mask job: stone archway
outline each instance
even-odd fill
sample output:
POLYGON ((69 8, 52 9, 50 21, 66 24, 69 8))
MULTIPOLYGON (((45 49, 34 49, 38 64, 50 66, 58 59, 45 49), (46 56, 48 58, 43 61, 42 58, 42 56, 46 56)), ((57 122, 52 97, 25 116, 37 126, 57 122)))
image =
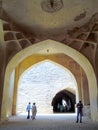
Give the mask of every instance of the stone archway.
POLYGON ((61 113, 75 113, 75 109, 76 99, 76 95, 70 92, 65 89, 66 90, 63 90, 57 93, 54 97, 51 104, 52 104, 53 108, 53 112, 56 113, 54 112, 61 113), (63 109, 62 110, 61 112, 59 105, 60 107, 61 105, 63 109), (65 101, 65 105, 64 106, 63 101, 65 101))
MULTIPOLYGON (((12 102, 9 100, 13 97, 10 97, 10 89, 11 82, 10 82, 12 74, 13 76, 14 74, 14 69, 17 65, 18 64, 24 59, 32 54, 43 54, 47 55, 50 54, 54 54, 63 53, 69 56, 75 60, 81 66, 85 72, 88 80, 89 90, 90 97, 91 113, 91 118, 94 120, 98 120, 98 116, 97 101, 97 83, 95 74, 93 69, 90 63, 87 58, 86 58, 81 54, 75 50, 71 48, 66 45, 60 43, 52 40, 45 40, 47 41, 43 41, 29 47, 23 50, 14 56, 10 62, 8 64, 6 69, 4 85, 3 94, 2 106, 1 110, 2 112, 1 117, 1 121, 2 121, 6 120, 7 116, 8 116, 12 113, 10 113, 7 108, 9 103, 11 106, 12 102), (93 85, 93 90, 92 88, 93 85)), ((11 86, 12 88, 12 93, 11 93, 13 96, 13 86, 11 86)))

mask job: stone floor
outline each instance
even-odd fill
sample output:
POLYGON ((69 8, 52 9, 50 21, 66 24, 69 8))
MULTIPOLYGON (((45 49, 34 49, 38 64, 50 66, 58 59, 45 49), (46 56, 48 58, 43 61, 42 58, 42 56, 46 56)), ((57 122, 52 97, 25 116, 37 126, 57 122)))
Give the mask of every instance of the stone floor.
POLYGON ((19 115, 11 117, 9 119, 6 123, 0 124, 0 130, 98 130, 98 122, 94 122, 89 119, 90 118, 83 117, 83 122, 81 123, 76 123, 76 114, 64 114, 66 115, 59 114, 43 115, 39 114, 37 115, 35 120, 27 119, 26 120, 26 115, 19 115))

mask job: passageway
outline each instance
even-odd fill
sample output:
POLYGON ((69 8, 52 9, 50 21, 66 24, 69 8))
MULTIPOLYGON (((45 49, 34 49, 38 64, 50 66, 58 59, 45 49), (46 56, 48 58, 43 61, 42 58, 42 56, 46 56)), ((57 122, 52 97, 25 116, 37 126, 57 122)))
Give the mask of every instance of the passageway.
MULTIPOLYGON (((17 113, 24 113, 26 109, 26 104, 27 106, 28 102, 31 102, 31 104, 35 101, 38 109, 38 113, 50 113, 59 112, 61 111, 57 110, 57 104, 61 103, 63 99, 67 102, 68 106, 67 104, 66 112, 75 112, 75 108, 74 107, 76 100, 76 88, 75 79, 71 72, 59 65, 54 63, 49 60, 47 60, 45 61, 40 63, 35 65, 36 66, 32 66, 23 73, 20 77, 18 85, 17 109, 17 113), (65 89, 69 89, 75 93, 73 93, 65 89)), ((62 111, 65 112, 65 110, 62 111)))
POLYGON ((55 112, 58 113, 72 113, 73 112, 74 114, 75 111, 76 97, 74 94, 66 90, 62 90, 62 91, 56 94, 52 101, 53 110, 54 114, 55 112))

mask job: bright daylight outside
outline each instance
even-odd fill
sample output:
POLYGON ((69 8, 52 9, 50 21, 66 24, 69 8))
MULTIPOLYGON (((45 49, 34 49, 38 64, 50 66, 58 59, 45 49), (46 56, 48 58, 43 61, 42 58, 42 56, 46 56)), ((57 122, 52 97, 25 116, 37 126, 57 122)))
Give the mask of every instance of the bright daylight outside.
POLYGON ((26 107, 29 101, 32 105, 33 102, 36 102, 37 109, 39 114, 43 113, 47 113, 49 114, 53 113, 53 109, 51 105, 52 100, 53 98, 56 94, 57 93, 62 90, 69 88, 76 92, 77 94, 76 86, 76 82, 72 74, 67 70, 61 66, 57 64, 47 61, 43 62, 39 63, 41 64, 37 64, 33 66, 27 70, 21 75, 18 85, 18 89, 17 106, 17 114, 22 113, 26 113, 26 107))

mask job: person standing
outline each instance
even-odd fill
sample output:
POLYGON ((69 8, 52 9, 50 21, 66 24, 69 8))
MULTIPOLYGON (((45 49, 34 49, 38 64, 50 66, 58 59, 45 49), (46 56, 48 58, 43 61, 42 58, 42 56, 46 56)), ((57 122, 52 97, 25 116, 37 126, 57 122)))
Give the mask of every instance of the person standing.
POLYGON ((31 118, 30 117, 31 104, 30 102, 29 102, 26 108, 27 113, 28 111, 27 119, 31 118))
POLYGON ((32 120, 34 120, 36 116, 37 110, 36 103, 33 103, 32 108, 32 120))
POLYGON ((76 106, 77 108, 77 118, 76 122, 77 124, 79 120, 81 124, 82 122, 83 110, 82 111, 83 107, 82 101, 79 101, 79 104, 78 102, 76 106))

